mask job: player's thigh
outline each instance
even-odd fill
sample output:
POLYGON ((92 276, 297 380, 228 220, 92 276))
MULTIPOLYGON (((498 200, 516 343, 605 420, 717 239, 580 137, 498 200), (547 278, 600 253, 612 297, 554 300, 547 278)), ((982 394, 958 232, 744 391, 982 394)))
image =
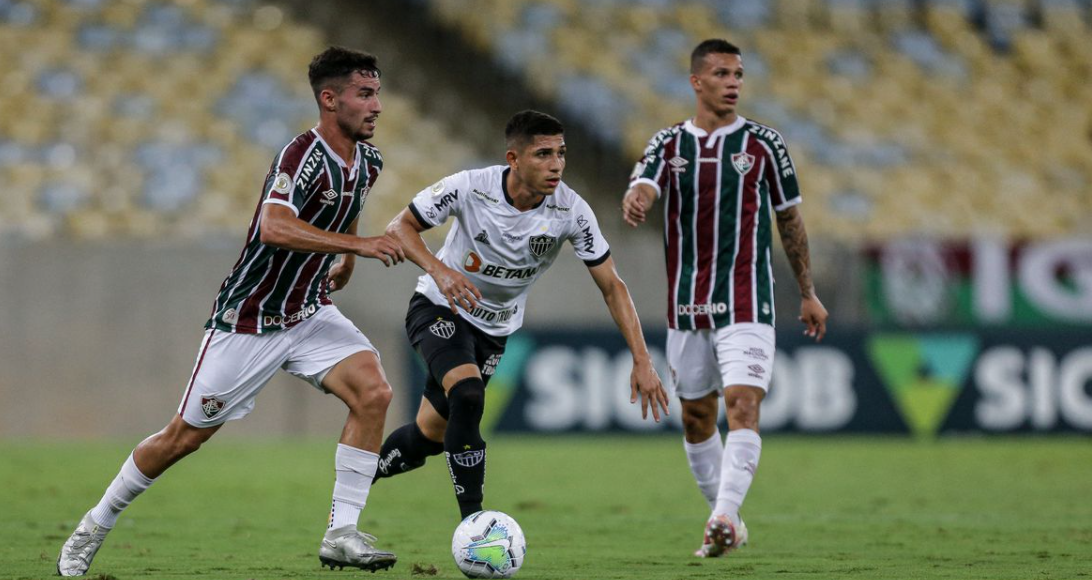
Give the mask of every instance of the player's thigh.
POLYGON ((712 393, 719 393, 723 386, 721 382, 711 330, 682 330, 668 329, 666 351, 670 372, 670 386, 674 395, 684 401, 701 399, 712 393))
POLYGON ((320 391, 333 393, 343 400, 364 389, 385 385, 386 381, 381 365, 378 351, 364 334, 333 305, 323 307, 311 318, 287 331, 293 334, 290 355, 283 365, 284 370, 310 384, 320 391))
POLYGON ((320 383, 323 389, 339 398, 351 408, 366 407, 379 404, 384 410, 391 397, 391 390, 378 356, 374 351, 364 350, 355 353, 340 361, 326 374, 320 383))
POLYGON ((211 329, 205 332, 190 379, 177 412, 185 422, 193 427, 204 428, 219 425, 227 421, 242 418, 251 412, 257 395, 288 357, 289 345, 285 331, 262 334, 240 334, 211 329))
POLYGON ((742 386, 756 387, 764 393, 769 389, 775 354, 775 334, 773 326, 757 323, 741 323, 718 329, 714 333, 715 346, 723 388, 742 386))
POLYGON ((427 367, 433 387, 438 386, 448 389, 460 380, 481 375, 476 353, 476 343, 479 331, 448 308, 432 304, 424 296, 416 295, 411 301, 406 323, 407 336, 427 367))

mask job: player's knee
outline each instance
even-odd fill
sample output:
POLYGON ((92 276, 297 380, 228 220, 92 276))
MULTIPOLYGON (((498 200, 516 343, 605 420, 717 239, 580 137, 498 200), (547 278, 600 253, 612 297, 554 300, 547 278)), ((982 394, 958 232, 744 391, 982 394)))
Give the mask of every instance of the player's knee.
POLYGON ((480 417, 484 411, 485 393, 485 383, 479 378, 473 377, 458 381, 448 392, 448 402, 452 413, 463 413, 473 417, 480 417))
POLYGON ((726 398, 726 405, 730 427, 734 428, 738 427, 754 429, 758 422, 761 397, 751 389, 747 389, 740 392, 731 393, 726 398))
POLYGON ((385 413, 392 399, 392 389, 386 381, 378 377, 372 380, 362 381, 354 391, 354 396, 349 404, 353 412, 364 413, 385 413))
POLYGON ((682 414, 682 420, 684 432, 697 434, 702 432, 709 431, 712 427, 708 424, 711 423, 709 415, 703 412, 690 412, 684 411, 682 414))
POLYGON ((191 429, 187 429, 174 434, 169 441, 168 451, 172 459, 176 460, 184 457, 198 450, 210 437, 211 433, 207 434, 201 430, 191 429))

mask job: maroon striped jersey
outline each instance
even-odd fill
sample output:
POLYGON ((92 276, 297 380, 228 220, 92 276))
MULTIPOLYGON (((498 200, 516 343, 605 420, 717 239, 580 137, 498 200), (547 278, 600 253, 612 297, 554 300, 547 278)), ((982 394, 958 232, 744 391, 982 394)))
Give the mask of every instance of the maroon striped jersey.
POLYGON ((688 120, 656 133, 631 176, 631 186, 641 182, 654 188, 659 196, 666 197, 664 237, 668 285, 668 327, 683 330, 720 328, 731 324, 753 322, 774 325, 774 282, 771 261, 771 210, 780 211, 801 202, 796 170, 779 132, 739 116, 735 122, 708 133, 688 120))
POLYGON ((261 212, 264 204, 279 204, 290 208, 298 218, 316 227, 331 232, 345 233, 358 215, 382 167, 382 159, 377 148, 366 142, 359 142, 355 149, 355 159, 345 162, 313 129, 298 136, 280 151, 274 160, 266 177, 261 196, 250 225, 242 254, 221 286, 206 328, 238 333, 262 333, 289 328, 309 318, 321 307, 332 303, 328 294, 328 272, 337 256, 333 254, 299 252, 272 247, 261 242, 261 212))

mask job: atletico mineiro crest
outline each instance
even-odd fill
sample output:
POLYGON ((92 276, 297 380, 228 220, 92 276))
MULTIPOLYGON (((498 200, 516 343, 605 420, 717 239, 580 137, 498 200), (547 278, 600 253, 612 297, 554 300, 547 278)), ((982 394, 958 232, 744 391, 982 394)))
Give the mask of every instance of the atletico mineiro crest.
POLYGON ((454 323, 450 321, 439 319, 438 321, 429 327, 430 332, 439 337, 445 339, 450 339, 454 334, 456 329, 454 323))
POLYGON ((530 251, 537 257, 542 257, 556 246, 557 238, 546 235, 531 236, 528 241, 530 251))
POLYGON ((201 409, 205 416, 210 419, 216 415, 222 410, 226 403, 226 402, 215 397, 201 397, 201 409))
POLYGON ((753 166, 755 160, 755 156, 742 152, 731 155, 732 164, 740 175, 746 175, 753 166))

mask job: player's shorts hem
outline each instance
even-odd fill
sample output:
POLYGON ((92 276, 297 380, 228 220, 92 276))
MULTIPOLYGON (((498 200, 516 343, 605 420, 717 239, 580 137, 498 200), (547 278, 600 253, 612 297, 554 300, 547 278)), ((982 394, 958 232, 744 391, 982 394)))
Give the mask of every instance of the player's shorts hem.
POLYGON ((362 348, 348 353, 336 362, 325 368, 309 376, 290 373, 304 381, 323 393, 328 394, 332 393, 323 384, 326 377, 335 367, 351 357, 362 352, 370 352, 376 355, 377 359, 382 360, 379 351, 373 346, 358 345, 362 348))
POLYGON ((707 396, 711 393, 716 393, 718 397, 722 396, 723 388, 711 387, 702 391, 692 392, 683 392, 676 390, 676 395, 678 399, 689 401, 701 399, 707 396))

